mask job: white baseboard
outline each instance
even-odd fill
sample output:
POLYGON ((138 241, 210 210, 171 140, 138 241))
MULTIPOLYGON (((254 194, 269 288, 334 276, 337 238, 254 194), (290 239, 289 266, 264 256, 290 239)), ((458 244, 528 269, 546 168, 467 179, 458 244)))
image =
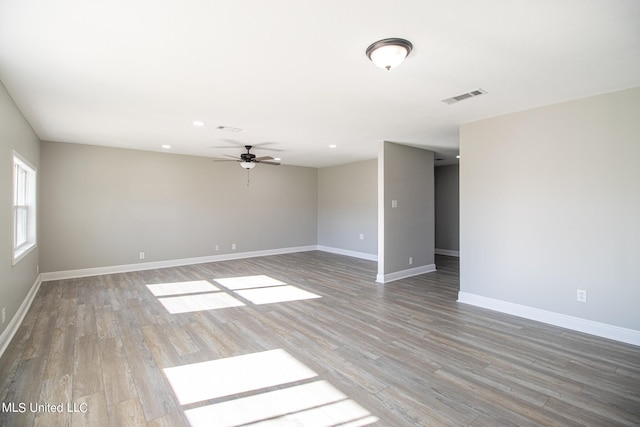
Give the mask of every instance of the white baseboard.
POLYGON ((354 251, 337 248, 318 245, 316 250, 327 252, 348 256, 363 259, 374 261, 378 260, 377 254, 372 254, 354 251))
POLYGON ((459 292, 458 297, 458 302, 472 305, 516 316, 557 326, 573 330, 638 346, 640 346, 640 331, 620 327, 575 317, 517 304, 464 292, 459 292))
POLYGON ((41 273, 42 281, 60 280, 74 278, 138 271, 189 265, 213 262, 248 258, 317 250, 317 245, 303 246, 255 251, 232 253, 209 256, 150 262, 122 265, 90 268, 52 272, 41 273))
POLYGON ((19 328, 33 301, 42 282, 40 274, 38 276, 16 313, 12 318, 9 323, 0 336, 0 357, 1 357, 19 328))
POLYGON ((456 257, 460 257, 459 251, 454 250, 442 249, 437 249, 436 247, 435 252, 435 254, 439 255, 443 255, 456 257))
POLYGON ((437 270, 435 264, 430 264, 400 271, 386 274, 378 274, 375 282, 382 283, 388 283, 393 281, 402 279, 418 275, 433 272, 437 270))

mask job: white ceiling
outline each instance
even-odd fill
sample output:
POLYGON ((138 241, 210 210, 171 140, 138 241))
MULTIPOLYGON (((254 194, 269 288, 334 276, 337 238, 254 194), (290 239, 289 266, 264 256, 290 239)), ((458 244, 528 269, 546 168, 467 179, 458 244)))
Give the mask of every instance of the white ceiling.
POLYGON ((375 158, 382 140, 430 148, 450 160, 458 151, 458 127, 461 123, 606 92, 640 86, 640 0, 544 0, 540 1, 470 0, 330 0, 320 1, 270 0, 215 1, 211 0, 0 0, 0 78, 42 140, 164 151, 161 144, 171 144, 171 152, 213 157, 240 153, 242 144, 265 144, 257 154, 281 157, 284 164, 319 167, 375 158), (365 48, 374 41, 390 37, 407 38, 415 48, 403 64, 389 72, 375 67, 365 56, 365 48), (448 106, 440 100, 480 88, 489 92, 485 95, 448 106), (219 125, 244 129, 236 134, 216 129, 219 125), (193 127, 193 120, 204 121, 205 127, 193 127), (210 148, 229 145, 231 149, 210 148))

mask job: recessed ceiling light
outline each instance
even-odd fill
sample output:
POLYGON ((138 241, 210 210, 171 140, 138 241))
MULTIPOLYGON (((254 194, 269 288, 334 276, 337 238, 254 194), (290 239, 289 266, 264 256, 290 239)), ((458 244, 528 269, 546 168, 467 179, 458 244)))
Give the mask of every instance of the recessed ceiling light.
POLYGON ((335 148, 338 146, 334 144, 331 145, 329 145, 329 148, 335 148))
POLYGON ((170 145, 166 144, 162 145, 162 148, 165 149, 170 149, 171 147, 170 145))
POLYGON ((460 155, 456 155, 456 158, 459 159, 460 159, 460 155))
POLYGON ((281 158, 277 157, 279 158, 275 158, 272 160, 277 161, 281 161, 281 158))
POLYGON ((201 127, 204 126, 204 122, 200 121, 193 121, 193 125, 197 127, 201 127))

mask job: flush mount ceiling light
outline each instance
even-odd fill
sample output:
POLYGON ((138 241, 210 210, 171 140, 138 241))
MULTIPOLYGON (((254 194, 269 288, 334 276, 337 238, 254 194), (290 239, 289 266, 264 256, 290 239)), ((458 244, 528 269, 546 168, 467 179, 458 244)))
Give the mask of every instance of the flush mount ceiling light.
POLYGON ((377 66, 389 70, 401 64, 411 51, 413 46, 410 42, 404 39, 396 38, 389 38, 387 39, 380 40, 370 45, 366 50, 366 56, 377 66))

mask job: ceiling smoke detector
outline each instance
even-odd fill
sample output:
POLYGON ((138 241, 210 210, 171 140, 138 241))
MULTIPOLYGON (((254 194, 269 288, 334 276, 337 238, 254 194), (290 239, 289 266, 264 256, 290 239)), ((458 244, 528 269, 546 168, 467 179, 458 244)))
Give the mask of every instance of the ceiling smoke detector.
POLYGON ((451 105, 467 99, 468 99, 488 93, 484 90, 479 88, 479 89, 475 90, 465 93, 449 98, 442 100, 442 102, 447 103, 445 104, 451 105))

